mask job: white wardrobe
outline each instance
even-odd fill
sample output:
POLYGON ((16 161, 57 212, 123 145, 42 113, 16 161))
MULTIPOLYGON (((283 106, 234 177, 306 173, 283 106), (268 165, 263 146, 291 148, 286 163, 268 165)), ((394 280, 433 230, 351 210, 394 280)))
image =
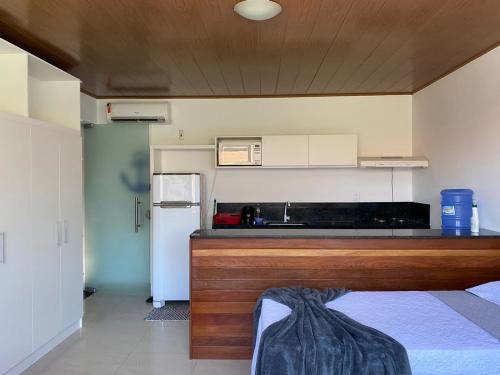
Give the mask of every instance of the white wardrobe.
POLYGON ((79 328, 83 312, 83 216, 82 165, 82 139, 79 131, 14 114, 0 113, 0 374, 15 374, 33 362, 63 339, 79 328))

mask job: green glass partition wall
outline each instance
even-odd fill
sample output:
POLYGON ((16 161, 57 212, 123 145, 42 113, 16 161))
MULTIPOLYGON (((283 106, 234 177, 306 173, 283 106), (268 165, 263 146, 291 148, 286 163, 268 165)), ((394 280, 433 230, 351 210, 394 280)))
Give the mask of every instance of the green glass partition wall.
POLYGON ((148 125, 140 124, 106 124, 84 129, 85 200, 86 218, 86 287, 96 287, 97 292, 150 296, 149 220, 147 216, 150 201, 149 194, 149 132, 148 125))

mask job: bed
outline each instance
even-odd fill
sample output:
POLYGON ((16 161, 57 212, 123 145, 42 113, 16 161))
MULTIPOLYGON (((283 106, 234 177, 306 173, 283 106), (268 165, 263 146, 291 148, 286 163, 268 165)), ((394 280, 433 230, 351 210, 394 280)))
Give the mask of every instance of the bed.
MULTIPOLYGON (((399 341, 406 349, 413 375, 500 375, 500 306, 466 291, 436 292, 425 292, 415 291, 397 292, 352 292, 326 304, 327 307, 340 311, 362 324, 375 328, 399 341)), ((269 299, 264 299, 258 325, 251 372, 254 375, 257 360, 256 355, 262 334, 266 328, 290 314, 291 310, 286 306, 269 299)))

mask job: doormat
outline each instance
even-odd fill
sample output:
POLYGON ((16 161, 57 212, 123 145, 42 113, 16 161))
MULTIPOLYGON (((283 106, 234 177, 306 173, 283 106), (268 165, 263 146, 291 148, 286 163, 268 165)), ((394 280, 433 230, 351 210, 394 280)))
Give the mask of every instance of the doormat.
POLYGON ((182 321, 189 320, 190 316, 189 302, 181 301, 175 301, 171 302, 166 302, 165 306, 158 308, 154 308, 145 318, 146 321, 182 321))

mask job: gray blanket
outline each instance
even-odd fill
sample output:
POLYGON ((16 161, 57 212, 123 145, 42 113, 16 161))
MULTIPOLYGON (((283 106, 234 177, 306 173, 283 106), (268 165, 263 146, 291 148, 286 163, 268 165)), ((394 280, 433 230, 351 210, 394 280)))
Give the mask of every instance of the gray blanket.
POLYGON ((292 287, 290 288, 272 288, 264 292, 258 300, 254 313, 254 340, 255 340, 263 299, 268 298, 292 308, 291 314, 265 329, 260 340, 256 369, 256 375, 377 375, 381 374, 394 375, 412 374, 406 351, 402 345, 392 338, 375 329, 363 325, 351 319, 343 313, 327 308, 324 304, 347 293, 345 289, 326 289, 322 292, 308 288, 292 287))

